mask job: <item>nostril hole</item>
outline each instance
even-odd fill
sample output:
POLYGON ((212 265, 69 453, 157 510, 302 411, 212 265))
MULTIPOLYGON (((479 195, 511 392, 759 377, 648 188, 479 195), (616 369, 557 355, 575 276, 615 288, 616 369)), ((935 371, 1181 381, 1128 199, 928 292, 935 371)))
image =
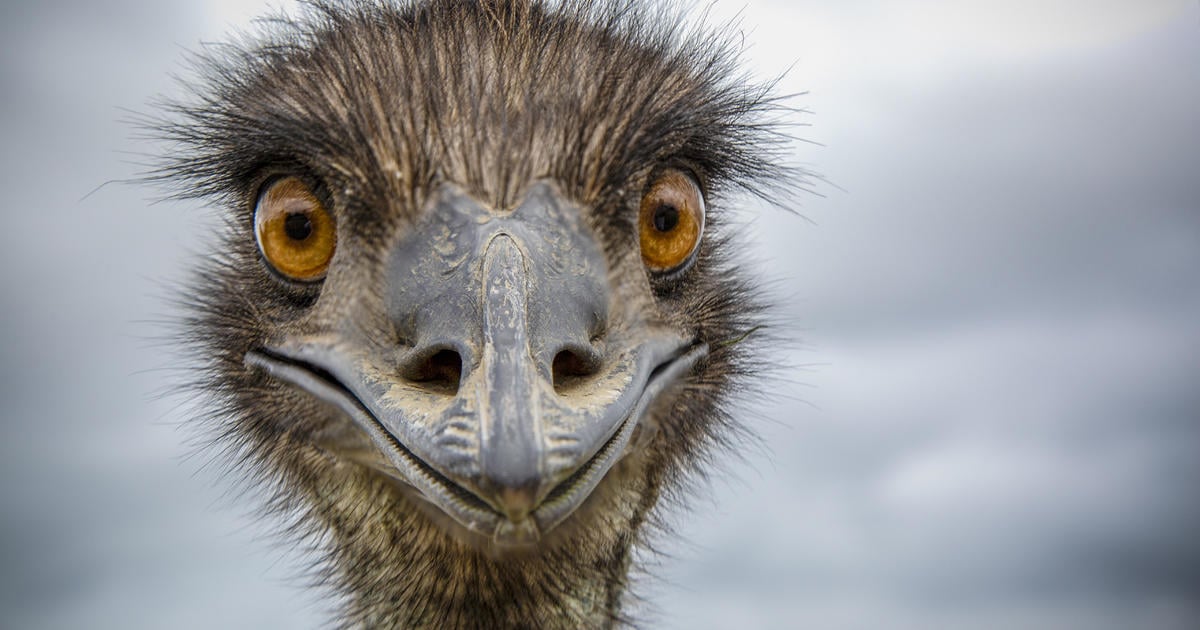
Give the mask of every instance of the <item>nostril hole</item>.
POLYGON ((556 390, 561 393, 579 385, 599 369, 599 360, 595 353, 579 353, 568 348, 559 352, 555 357, 552 364, 553 383, 556 390))
POLYGON ((451 349, 441 349, 421 361, 416 362, 407 372, 406 376, 409 380, 420 383, 430 389, 452 395, 457 393, 461 379, 462 367, 462 359, 458 352, 451 349))

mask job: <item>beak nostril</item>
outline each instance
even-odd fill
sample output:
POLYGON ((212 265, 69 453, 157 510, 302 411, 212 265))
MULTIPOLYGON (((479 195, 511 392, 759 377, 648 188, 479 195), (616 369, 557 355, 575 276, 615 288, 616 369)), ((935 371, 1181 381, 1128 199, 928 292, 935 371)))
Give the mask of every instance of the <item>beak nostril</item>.
POLYGON ((453 349, 441 348, 415 361, 404 369, 404 376, 409 380, 420 384, 430 390, 451 395, 456 395, 460 384, 462 372, 462 356, 453 349))
POLYGON ((557 353, 552 364, 552 373, 554 389, 560 394, 564 393, 581 384, 590 376, 599 371, 600 361, 598 354, 590 348, 579 349, 571 348, 566 348, 557 353))

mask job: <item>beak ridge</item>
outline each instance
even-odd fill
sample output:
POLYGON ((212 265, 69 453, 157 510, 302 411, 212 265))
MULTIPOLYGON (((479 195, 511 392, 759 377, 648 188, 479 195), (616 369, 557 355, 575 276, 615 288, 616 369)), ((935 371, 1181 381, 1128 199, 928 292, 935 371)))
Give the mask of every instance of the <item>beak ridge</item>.
POLYGON ((478 401, 481 461, 480 488, 502 512, 524 516, 531 510, 542 489, 544 455, 541 436, 541 390, 545 385, 533 358, 529 338, 528 307, 529 280, 524 256, 511 236, 502 233, 495 236, 487 246, 482 266, 483 284, 483 348, 479 379, 473 384, 478 401))

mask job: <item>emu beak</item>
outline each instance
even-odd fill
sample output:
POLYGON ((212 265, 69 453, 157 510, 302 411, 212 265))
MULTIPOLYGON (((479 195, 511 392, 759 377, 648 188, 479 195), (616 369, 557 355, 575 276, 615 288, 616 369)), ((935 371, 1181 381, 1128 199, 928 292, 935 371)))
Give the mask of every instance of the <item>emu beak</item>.
POLYGON ((706 346, 670 329, 608 316, 613 300, 606 259, 576 206, 564 200, 551 184, 538 181, 515 210, 497 213, 448 185, 440 189, 420 221, 393 245, 382 272, 384 311, 404 343, 397 347, 371 338, 352 325, 317 336, 287 338, 247 353, 245 361, 340 408, 369 436, 395 469, 386 472, 404 481, 439 512, 500 548, 529 547, 576 510, 626 451, 630 438, 655 399, 708 352, 706 346))

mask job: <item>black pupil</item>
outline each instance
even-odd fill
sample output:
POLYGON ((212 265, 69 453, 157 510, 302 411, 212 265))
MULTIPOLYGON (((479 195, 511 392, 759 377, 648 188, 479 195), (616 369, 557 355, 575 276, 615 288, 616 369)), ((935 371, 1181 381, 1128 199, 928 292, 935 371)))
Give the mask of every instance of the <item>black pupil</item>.
POLYGON ((654 227, 657 231, 665 233, 670 231, 678 225, 679 221, 679 212, 674 206, 668 205, 661 205, 655 211, 653 218, 653 223, 654 227))
POLYGON ((302 241, 308 238, 313 232, 313 226, 308 216, 303 213, 289 213, 285 219, 284 228, 286 235, 291 239, 297 241, 302 241))

